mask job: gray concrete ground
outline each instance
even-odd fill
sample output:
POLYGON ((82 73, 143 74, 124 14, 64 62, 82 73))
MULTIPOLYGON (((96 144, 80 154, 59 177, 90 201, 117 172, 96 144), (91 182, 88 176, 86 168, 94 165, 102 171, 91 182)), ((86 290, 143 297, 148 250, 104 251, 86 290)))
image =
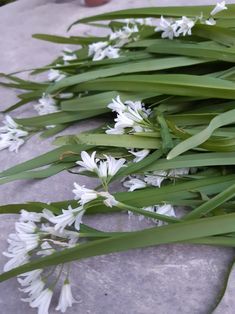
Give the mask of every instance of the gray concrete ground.
MULTIPOLYGON (((191 245, 167 245, 159 247, 137 250, 89 259, 78 263, 74 263, 73 270, 73 283, 75 297, 81 301, 66 313, 115 314, 153 314, 157 313, 166 314, 206 314, 211 312, 222 290, 228 267, 234 259, 234 251, 230 249, 191 245)), ((71 1, 61 0, 21 0, 0 9, 0 28, 1 32, 0 47, 0 72, 9 72, 43 65, 51 61, 61 50, 63 46, 51 44, 30 38, 33 33, 44 33, 64 35, 67 26, 72 22, 80 17, 123 8, 159 5, 185 5, 190 3, 186 0, 176 1, 135 0, 120 1, 114 0, 109 4, 95 8, 85 8, 80 6, 78 0, 71 1)), ((78 178, 64 172, 46 180, 36 181, 23 181, 11 183, 0 187, 0 204, 13 203, 39 200, 46 201, 52 201, 72 198, 72 184, 78 178)), ((18 291, 18 286, 14 278, 0 285, 0 314, 8 314, 37 313, 19 299, 24 296, 18 291)), ((35 136, 23 147, 17 155, 4 151, 0 152, 0 171, 20 162, 27 160, 51 149, 51 140, 41 141, 35 136)), ((100 216, 87 220, 90 224, 105 230, 131 230, 144 227, 151 222, 141 222, 136 218, 128 220, 126 215, 119 215, 100 216)), ((229 283, 228 290, 220 306, 215 313, 220 314, 233 314, 235 310, 234 294, 235 272, 229 283)), ((9 215, 2 215, 0 222, 0 252, 7 248, 6 237, 13 230, 16 217, 9 215)), ((3 109, 17 101, 17 91, 0 88, 0 108, 3 109)), ((97 120, 80 124, 66 131, 67 133, 84 130, 96 125, 101 122, 97 120)), ((70 34, 75 35, 87 34, 91 31, 87 26, 81 25, 72 30, 70 34)), ((15 114, 25 116, 34 114, 33 110, 28 106, 19 110, 15 114)), ((205 3, 213 4, 217 1, 194 1, 194 4, 205 3)), ((0 269, 5 264, 6 258, 0 257, 0 269)), ((80 183, 89 181, 83 178, 79 178, 80 183)), ((28 73, 24 73, 22 77, 28 77, 28 73)), ((52 307, 51 313, 56 313, 52 307)))

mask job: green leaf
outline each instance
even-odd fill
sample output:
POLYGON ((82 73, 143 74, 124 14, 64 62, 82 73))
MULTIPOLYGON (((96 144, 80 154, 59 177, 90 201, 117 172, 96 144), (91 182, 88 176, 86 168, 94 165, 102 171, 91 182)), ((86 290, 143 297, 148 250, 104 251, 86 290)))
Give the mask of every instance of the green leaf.
POLYGON ((206 25, 202 24, 197 24, 193 29, 193 34, 203 38, 209 39, 227 46, 234 46, 235 42, 235 31, 225 28, 213 25, 213 26, 206 25))
POLYGON ((235 84, 229 81, 217 78, 205 76, 196 75, 174 74, 144 75, 129 75, 113 77, 103 79, 99 79, 81 84, 76 88, 81 91, 89 90, 102 91, 116 90, 125 91, 151 92, 158 91, 156 92, 169 95, 192 96, 216 98, 235 99, 235 84))
POLYGON ((76 36, 66 37, 54 35, 44 34, 33 34, 32 36, 33 38, 51 42, 53 43, 62 44, 81 45, 87 45, 95 42, 104 41, 108 38, 104 37, 78 37, 76 36))
POLYGON ((68 157, 74 154, 80 155, 81 150, 85 150, 90 146, 86 145, 80 145, 76 144, 78 145, 66 145, 58 148, 27 161, 12 167, 0 173, 0 177, 5 177, 23 172, 45 166, 53 163, 58 161, 67 160, 69 161, 68 157))
POLYGON ((230 124, 235 122, 235 109, 233 109, 219 115, 212 119, 208 126, 205 129, 180 143, 172 149, 169 153, 167 157, 168 160, 172 159, 181 154, 200 145, 210 138, 213 132, 220 127, 226 125, 230 124))
POLYGON ((159 95, 157 93, 126 93, 114 91, 110 91, 112 92, 106 92, 80 98, 78 98, 70 100, 62 101, 61 104, 61 109, 64 111, 86 111, 90 110, 107 109, 107 105, 115 98, 119 95, 120 97, 123 101, 127 100, 138 101, 136 100, 141 100, 159 95))
POLYGON ((200 152, 198 153, 190 154, 178 156, 171 160, 168 160, 164 158, 158 160, 150 165, 143 170, 148 171, 154 171, 174 169, 187 167, 188 168, 197 167, 214 166, 231 165, 235 165, 235 152, 217 153, 219 152, 213 153, 206 153, 200 152))
MULTIPOLYGON (((79 23, 85 23, 89 22, 116 19, 137 18, 158 17, 158 18, 162 16, 179 17, 185 16, 190 17, 201 16, 202 12, 204 17, 208 17, 214 6, 180 6, 172 7, 167 6, 165 7, 147 7, 123 10, 105 13, 103 14, 92 16, 77 20, 69 26, 68 30, 75 25, 79 23)), ((231 19, 235 17, 235 5, 228 5, 228 10, 223 11, 219 13, 216 17, 226 18, 231 19)))
MULTIPOLYGON (((188 56, 192 57, 203 58, 211 60, 221 60, 235 63, 235 52, 234 48, 229 48, 210 42, 194 43, 176 40, 175 41, 163 39, 159 39, 157 40, 152 40, 152 44, 148 47, 147 51, 154 53, 160 53, 177 55, 188 56)), ((146 45, 149 44, 147 40, 146 45)))
POLYGON ((18 180, 35 179, 43 179, 54 175, 62 171, 70 168, 74 166, 74 163, 61 163, 57 164, 54 164, 50 166, 45 169, 35 171, 31 171, 21 172, 14 175, 8 175, 8 176, 4 178, 0 178, 0 185, 3 184, 18 180))
POLYGON ((199 218, 204 215, 205 215, 221 205, 225 202, 234 197, 235 191, 235 184, 233 184, 223 191, 196 208, 188 214, 184 216, 184 220, 194 219, 199 218))
POLYGON ((71 112, 58 112, 41 116, 34 116, 36 117, 27 118, 15 119, 15 121, 21 125, 26 126, 43 126, 60 124, 64 124, 69 122, 80 121, 86 119, 103 114, 109 111, 109 110, 110 109, 106 108, 104 109, 100 109, 91 111, 82 111, 77 113, 71 112))
MULTIPOLYGON (((199 64, 207 62, 206 60, 196 59, 197 58, 179 57, 168 57, 170 58, 154 59, 146 60, 121 64, 106 68, 91 71, 80 74, 74 75, 63 79, 48 87, 47 92, 50 94, 63 88, 70 86, 76 85, 80 83, 100 78, 113 76, 126 73, 149 72, 172 68, 183 67, 191 65, 199 64)), ((118 88, 113 88, 113 90, 118 90, 118 88)))
POLYGON ((122 147, 127 148, 125 147, 133 148, 154 149, 159 148, 161 147, 161 143, 158 139, 154 138, 143 138, 133 135, 119 135, 97 134, 81 134, 74 137, 80 144, 85 144, 93 146, 103 146, 122 147))

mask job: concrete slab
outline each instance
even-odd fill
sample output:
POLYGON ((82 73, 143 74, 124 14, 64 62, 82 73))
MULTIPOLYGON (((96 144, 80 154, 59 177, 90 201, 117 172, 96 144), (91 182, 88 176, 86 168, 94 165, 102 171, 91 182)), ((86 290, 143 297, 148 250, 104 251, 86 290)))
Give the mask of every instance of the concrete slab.
MULTIPOLYGON (((153 314, 157 313, 166 314, 176 313, 189 314, 206 314, 211 312, 223 287, 225 277, 228 267, 234 259, 234 251, 230 249, 191 245, 169 245, 160 247, 138 250, 94 258, 73 264, 73 283, 75 297, 81 301, 66 313, 115 314, 153 314)), ((70 1, 22 0, 0 8, 0 27, 1 31, 0 50, 0 72, 10 72, 40 66, 50 62, 61 50, 63 46, 43 42, 31 38, 32 33, 44 33, 64 35, 67 26, 80 17, 123 8, 159 5, 188 5, 188 0, 175 1, 171 0, 166 1, 142 0, 113 1, 103 6, 94 8, 87 8, 81 7, 78 0, 70 1)), ((54 201, 72 198, 72 185, 75 180, 92 185, 90 180, 64 173, 45 180, 37 181, 23 181, 11 183, 0 187, 0 204, 40 200, 45 201, 54 201)), ((18 290, 16 279, 0 284, 0 314, 32 314, 37 312, 29 307, 19 300, 23 296, 18 290)), ((42 141, 35 137, 23 146, 17 155, 4 151, 0 152, 0 171, 18 163, 38 155, 51 149, 51 139, 42 141)), ((89 224, 105 230, 109 227, 113 230, 132 230, 149 226, 151 222, 140 222, 136 217, 128 220, 126 215, 117 214, 86 219, 89 224)), ((225 298, 221 305, 217 310, 217 314, 233 314, 235 310, 234 292, 235 276, 235 271, 225 298)), ((14 227, 15 216, 7 215, 2 215, 0 222, 0 252, 6 248, 6 238, 14 227)), ((17 91, 0 88, 0 110, 16 102, 17 91)), ((98 125, 101 121, 97 120, 79 124, 65 132, 69 133, 84 130, 98 125)), ((71 35, 79 35, 91 32, 87 26, 82 25, 72 30, 71 35)), ((34 113, 29 105, 25 108, 18 110, 17 115, 26 116, 34 113)), ((209 3, 213 4, 217 1, 194 1, 194 3, 209 3)), ((6 259, 2 257, 0 261, 0 269, 4 264, 6 259)), ((27 77, 29 73, 24 73, 22 77, 27 77)), ((56 313, 52 307, 51 313, 56 313)))

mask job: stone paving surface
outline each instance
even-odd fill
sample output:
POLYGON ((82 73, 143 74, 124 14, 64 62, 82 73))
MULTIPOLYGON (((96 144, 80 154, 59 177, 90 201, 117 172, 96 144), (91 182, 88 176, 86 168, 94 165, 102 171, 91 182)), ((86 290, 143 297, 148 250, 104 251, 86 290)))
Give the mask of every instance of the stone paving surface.
MULTIPOLYGON (((163 246, 132 251, 93 258, 79 262, 73 264, 73 277, 74 295, 80 301, 66 313, 99 314, 153 314, 157 313, 166 314, 206 314, 211 313, 222 290, 227 271, 234 259, 234 250, 225 248, 190 245, 166 245, 163 246)), ((43 33, 65 35, 66 27, 75 20, 81 17, 108 11, 124 8, 160 5, 188 5, 188 0, 180 1, 131 0, 121 1, 115 0, 101 7, 91 8, 81 7, 78 0, 71 1, 67 0, 21 0, 14 3, 0 8, 0 28, 1 32, 0 47, 0 72, 8 73, 27 68, 42 66, 50 62, 62 51, 63 46, 48 43, 30 38, 33 33, 43 33)), ((0 187, 0 204, 14 203, 39 200, 44 201, 54 201, 72 198, 72 185, 75 180, 84 183, 95 184, 87 179, 75 177, 67 173, 62 173, 46 180, 34 181, 21 181, 8 184, 0 187)), ((22 293, 18 289, 16 278, 0 284, 0 314, 34 314, 37 310, 29 308, 28 304, 21 302, 22 293)), ((20 151, 17 155, 3 150, 0 154, 0 171, 52 149, 52 139, 42 141, 34 136, 20 151)), ((152 225, 149 221, 139 222, 138 218, 127 219, 126 215, 117 214, 85 219, 89 224, 105 230, 132 230, 152 225)), ((217 314, 233 314, 235 310, 235 271, 229 283, 229 287, 222 302, 215 312, 217 314)), ((7 248, 6 237, 14 228, 14 222, 18 216, 10 215, 2 215, 0 222, 0 252, 7 248)), ((1 110, 16 102, 17 91, 0 88, 0 106, 1 110)), ((102 123, 101 118, 95 121, 83 122, 77 126, 66 130, 65 134, 90 128, 102 123)), ((71 30, 70 35, 79 35, 91 32, 85 25, 81 25, 71 30)), ((14 114, 22 116, 33 115, 34 111, 28 106, 19 110, 14 114)), ((194 1, 194 4, 215 3, 217 1, 194 1)), ((5 257, 0 257, 0 270, 6 261, 5 257)), ((59 291, 57 291, 53 305, 55 305, 59 291)), ((29 73, 23 73, 22 77, 27 78, 29 73)), ((57 313, 52 306, 50 313, 57 313)), ((96 34, 101 31, 93 29, 96 34)))

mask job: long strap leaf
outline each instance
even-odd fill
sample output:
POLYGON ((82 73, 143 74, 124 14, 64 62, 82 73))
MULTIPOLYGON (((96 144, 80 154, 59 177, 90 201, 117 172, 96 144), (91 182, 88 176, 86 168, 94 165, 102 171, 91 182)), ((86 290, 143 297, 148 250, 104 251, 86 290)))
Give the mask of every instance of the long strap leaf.
POLYGON ((182 142, 173 148, 169 153, 167 157, 168 160, 172 159, 176 157, 189 150, 199 146, 200 145, 210 138, 210 137, 215 130, 222 126, 230 124, 235 122, 235 109, 233 109, 219 115, 212 119, 208 126, 205 129, 191 137, 182 142))

